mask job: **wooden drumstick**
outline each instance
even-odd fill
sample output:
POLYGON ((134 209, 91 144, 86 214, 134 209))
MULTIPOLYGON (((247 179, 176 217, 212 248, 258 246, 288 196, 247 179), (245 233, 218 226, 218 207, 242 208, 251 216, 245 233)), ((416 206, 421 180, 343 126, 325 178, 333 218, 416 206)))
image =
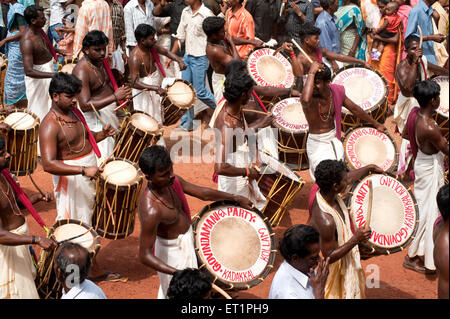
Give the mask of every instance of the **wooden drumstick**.
POLYGON ((282 47, 280 47, 276 49, 272 54, 272 56, 274 56, 278 53, 284 48, 282 47))
POLYGON ((116 111, 122 107, 126 104, 130 102, 131 100, 145 91, 147 91, 150 89, 144 89, 142 90, 134 95, 134 96, 131 97, 121 104, 114 109, 114 111, 116 111))
POLYGON ((312 60, 307 54, 300 46, 295 40, 296 39, 291 39, 292 41, 301 52, 308 60, 312 65, 313 62, 312 60))
POLYGON ((24 115, 16 121, 10 125, 10 126, 13 130, 15 126, 19 124, 18 123, 22 121, 28 114, 29 113, 24 113, 24 115))
POLYGON ((212 284, 212 288, 218 292, 227 299, 232 299, 231 296, 222 289, 213 283, 212 284))
POLYGON ((423 39, 423 35, 421 27, 418 25, 417 27, 419 32, 420 38, 419 44, 419 48, 422 48, 423 39))
POLYGON ((370 228, 371 215, 372 211, 373 192, 372 180, 369 179, 369 193, 368 208, 366 217, 366 221, 365 230, 369 230, 370 228))
POLYGON ((46 197, 42 190, 39 188, 33 179, 31 175, 28 175, 30 179, 35 187, 44 198, 46 197))
POLYGON ((242 109, 243 112, 247 112, 260 114, 268 116, 267 115, 269 114, 263 111, 261 111, 250 109, 242 109))
POLYGON ((92 102, 89 102, 92 109, 95 113, 100 121, 105 127, 107 124, 101 117, 100 115, 94 106, 92 102))

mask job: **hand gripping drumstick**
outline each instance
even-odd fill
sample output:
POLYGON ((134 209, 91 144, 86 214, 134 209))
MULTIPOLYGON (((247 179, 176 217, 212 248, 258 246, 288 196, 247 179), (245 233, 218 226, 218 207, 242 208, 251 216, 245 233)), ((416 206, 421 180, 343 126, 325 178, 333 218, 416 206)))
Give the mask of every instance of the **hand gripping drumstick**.
POLYGON ((372 180, 369 179, 369 193, 368 208, 366 217, 366 221, 365 230, 369 230, 370 228, 371 215, 372 211, 373 192, 372 180))
POLYGON ((130 102, 131 100, 145 91, 147 91, 150 89, 144 89, 142 90, 134 95, 134 96, 131 97, 121 104, 114 109, 114 111, 116 111, 122 107, 126 104, 130 102))
POLYGON ((291 40, 301 52, 308 60, 312 65, 313 62, 312 60, 307 54, 299 45, 294 39, 291 39, 291 40))
POLYGON ((247 112, 260 114, 268 116, 267 115, 269 114, 266 112, 257 110, 249 109, 242 109, 243 112, 247 112))

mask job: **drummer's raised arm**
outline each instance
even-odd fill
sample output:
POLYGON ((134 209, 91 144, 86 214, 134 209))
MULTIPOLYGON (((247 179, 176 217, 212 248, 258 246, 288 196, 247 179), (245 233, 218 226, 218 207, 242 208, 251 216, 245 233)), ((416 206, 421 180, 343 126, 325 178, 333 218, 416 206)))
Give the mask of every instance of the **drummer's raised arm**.
POLYGON ((320 63, 316 61, 314 61, 311 65, 308 73, 306 81, 303 87, 301 101, 304 107, 305 107, 309 106, 312 101, 312 96, 313 94, 315 77, 316 73, 322 69, 323 69, 323 65, 320 63))

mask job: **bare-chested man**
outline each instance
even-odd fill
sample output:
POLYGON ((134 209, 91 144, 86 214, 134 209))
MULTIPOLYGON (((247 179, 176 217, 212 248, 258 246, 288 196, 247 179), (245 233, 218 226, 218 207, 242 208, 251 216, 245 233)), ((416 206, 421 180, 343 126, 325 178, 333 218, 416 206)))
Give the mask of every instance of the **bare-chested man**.
MULTIPOLYGON (((398 84, 400 91, 394 110, 394 120, 400 133, 404 131, 408 117, 413 107, 419 106, 413 95, 413 90, 416 83, 427 79, 427 70, 438 75, 449 75, 448 69, 443 68, 428 62, 423 54, 423 50, 420 46, 420 38, 414 35, 410 35, 405 40, 405 49, 407 54, 406 58, 399 63, 395 71, 395 78, 398 84)), ((408 152, 409 143, 406 139, 402 139, 401 149, 400 150, 398 175, 404 174, 406 179, 408 175, 408 168, 410 160, 412 156, 407 156, 408 152)))
POLYGON ((368 114, 346 96, 344 87, 340 85, 331 84, 331 72, 329 68, 323 64, 314 61, 309 70, 308 76, 302 92, 302 102, 303 110, 309 126, 309 132, 306 146, 311 178, 314 180, 314 172, 317 165, 323 160, 327 159, 344 160, 344 151, 343 146, 340 140, 341 120, 340 116, 336 119, 335 112, 344 106, 353 114, 359 118, 364 122, 372 124, 375 128, 381 131, 387 131, 386 127, 375 120, 368 114))
POLYGON ((365 278, 364 271, 361 265, 358 244, 368 240, 371 235, 371 230, 363 227, 356 229, 355 234, 351 233, 350 216, 346 206, 339 194, 345 191, 346 187, 371 172, 381 173, 382 169, 374 165, 370 165, 349 172, 344 162, 335 160, 323 160, 315 169, 316 182, 320 188, 312 205, 311 225, 320 233, 320 248, 324 258, 330 258, 329 275, 325 290, 325 299, 359 299, 365 297, 365 278))
MULTIPOLYGON (((29 245, 36 244, 45 249, 50 249, 54 247, 55 243, 51 240, 44 237, 29 235, 28 226, 25 216, 21 213, 21 202, 17 200, 17 196, 11 186, 2 174, 0 174, 0 281, 0 299, 10 298, 15 299, 39 299, 34 280, 36 272, 29 249, 29 245)), ((0 134, 0 171, 7 168, 10 157, 5 148, 5 139, 0 134)), ((52 197, 49 193, 44 197, 40 194, 35 194, 30 196, 30 200, 33 204, 40 200, 51 201, 52 197)), ((0 127, 7 130, 10 128, 5 124, 0 122, 0 127)))
POLYGON ((142 193, 139 202, 138 210, 141 226, 139 250, 139 257, 141 262, 157 271, 160 281, 160 286, 158 294, 159 299, 166 298, 167 290, 173 273, 177 270, 188 268, 198 268, 194 245, 194 237, 191 225, 189 207, 184 193, 198 198, 204 201, 231 200, 238 202, 244 209, 251 209, 251 202, 246 198, 214 190, 209 188, 197 186, 186 181, 173 173, 173 165, 168 151, 164 146, 155 145, 144 150, 139 160, 139 166, 146 177, 147 184, 142 193))
POLYGON ((416 235, 409 248, 403 264, 404 267, 423 274, 434 274, 436 270, 433 255, 433 226, 439 212, 435 198, 440 188, 444 183, 444 155, 449 156, 449 146, 448 142, 441 132, 433 117, 434 112, 440 106, 440 87, 435 81, 428 80, 416 83, 413 92, 414 98, 418 101, 420 108, 414 108, 411 113, 408 119, 407 129, 404 136, 408 138, 412 149, 416 149, 417 153, 414 164, 414 172, 415 176, 414 185, 414 194, 416 198, 420 213, 420 219, 417 229, 416 235))
MULTIPOLYGON (((133 89, 133 96, 144 90, 148 90, 135 97, 133 101, 134 110, 139 110, 147 113, 153 117, 156 121, 162 125, 163 117, 161 106, 161 97, 165 96, 166 91, 161 88, 162 75, 154 58, 160 54, 178 62, 181 70, 186 69, 182 58, 158 45, 156 43, 155 35, 156 31, 153 27, 147 24, 139 24, 134 32, 137 44, 131 52, 129 57, 130 79, 131 85, 133 89)), ((164 141, 162 137, 159 141, 164 146, 164 141)))
MULTIPOLYGON (((89 134, 79 117, 82 113, 76 109, 77 95, 81 90, 82 84, 80 80, 74 76, 66 73, 57 73, 51 81, 49 91, 52 101, 52 106, 47 116, 43 119, 39 133, 43 167, 45 171, 53 175, 54 190, 56 201, 57 215, 56 220, 69 218, 79 220, 89 225, 92 224, 92 216, 95 197, 95 183, 92 179, 97 178, 101 172, 97 164, 97 158, 93 146, 89 140, 89 134)), ((97 143, 115 134, 115 130, 107 123, 100 132, 91 132, 97 143)), ((95 261, 90 273, 95 278, 105 274, 100 274, 95 261)))
POLYGON ((442 186, 437 195, 437 204, 442 217, 442 221, 435 231, 434 241, 435 245, 433 254, 438 275, 438 299, 449 299, 449 204, 450 206, 449 197, 449 185, 447 184, 442 186))
POLYGON ((46 93, 48 90, 51 79, 54 73, 54 64, 53 57, 47 44, 41 32, 42 27, 45 25, 46 21, 43 8, 35 5, 31 5, 26 8, 24 12, 24 17, 28 25, 26 30, 20 41, 20 46, 23 59, 23 65, 25 73, 25 79, 26 93, 28 101, 28 105, 27 109, 35 114, 42 120, 48 112, 51 106, 51 100, 46 93))
MULTIPOLYGON (((91 31, 84 37, 82 50, 84 54, 73 70, 73 74, 82 81, 82 88, 78 98, 78 103, 86 118, 87 124, 92 131, 101 131, 103 126, 102 121, 111 125, 116 131, 119 127, 119 121, 114 110, 119 101, 124 100, 131 97, 131 89, 126 86, 122 86, 114 91, 110 80, 103 64, 109 40, 103 32, 99 31, 91 31), (99 119, 98 115, 103 119, 99 119), (96 112, 92 109, 95 108, 96 112)), ((110 137, 99 143, 102 160, 106 159, 113 151, 114 147, 114 139, 110 137)))

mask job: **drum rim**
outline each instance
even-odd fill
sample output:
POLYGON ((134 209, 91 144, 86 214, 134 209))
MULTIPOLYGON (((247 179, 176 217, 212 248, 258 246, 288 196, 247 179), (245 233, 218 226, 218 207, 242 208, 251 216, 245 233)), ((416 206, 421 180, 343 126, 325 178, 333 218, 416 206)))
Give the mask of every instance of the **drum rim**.
POLYGON ((6 55, 2 53, 1 55, 0 53, 0 57, 3 59, 3 63, 0 65, 0 69, 3 71, 7 66, 8 62, 7 56, 6 55))
MULTIPOLYGON (((438 79, 447 79, 447 82, 449 82, 449 76, 441 75, 434 75, 429 79, 437 83, 439 82, 438 79)), ((438 107, 434 112, 443 118, 448 120, 449 118, 449 116, 446 116, 440 112, 438 107)))
POLYGON ((168 94, 162 99, 161 103, 165 110, 166 106, 163 105, 166 100, 169 100, 171 104, 166 107, 171 107, 169 106, 173 105, 180 109, 186 110, 190 110, 194 105, 197 99, 197 96, 196 91, 192 84, 192 83, 189 82, 183 79, 175 79, 175 80, 172 84, 166 88, 166 91, 168 91, 168 88, 172 86, 177 82, 182 82, 187 85, 192 89, 193 93, 193 99, 189 106, 181 106, 175 105, 171 99, 170 98, 168 94))
POLYGON ((369 247, 372 251, 369 253, 372 254, 377 255, 377 253, 383 255, 389 255, 393 253, 399 252, 405 249, 414 239, 418 230, 417 226, 420 220, 420 216, 419 207, 416 199, 410 187, 405 186, 403 183, 398 180, 398 176, 391 173, 386 172, 382 173, 372 173, 370 172, 359 179, 353 183, 350 189, 347 193, 348 195, 345 204, 349 213, 352 223, 356 228, 356 224, 352 213, 351 212, 351 200, 354 194, 353 193, 356 187, 365 179, 369 176, 374 175, 383 175, 388 176, 396 180, 402 184, 408 192, 413 202, 413 206, 415 207, 416 217, 414 228, 409 238, 401 245, 396 247, 390 248, 383 248, 367 242, 361 245, 365 247, 369 247))
MULTIPOLYGON (((300 185, 302 185, 306 182, 301 178, 302 177, 293 170, 288 167, 286 163, 284 163, 278 159, 274 158, 273 156, 268 153, 264 151, 258 150, 258 153, 262 153, 270 157, 274 160, 278 162, 280 165, 284 166, 288 169, 295 175, 297 176, 298 180, 299 181, 296 181, 278 171, 276 171, 276 173, 282 175, 282 178, 287 178, 292 181, 299 184, 300 185)), ((272 174, 261 174, 262 177, 258 178, 258 180, 264 176, 265 175, 274 175, 272 174)))
POLYGON ((59 61, 57 64, 57 72, 62 72, 62 69, 65 65, 70 64, 77 64, 79 60, 77 59, 79 58, 73 58, 69 59, 65 59, 60 63, 59 61))
POLYGON ((5 119, 10 115, 13 113, 26 113, 32 116, 35 120, 35 125, 27 129, 19 129, 21 130, 16 129, 12 129, 12 130, 21 131, 27 131, 31 130, 36 129, 36 126, 40 126, 40 118, 34 113, 26 109, 23 109, 15 108, 8 111, 10 112, 3 118, 5 119))
POLYGON ((288 133, 297 134, 308 134, 309 132, 309 126, 308 124, 308 129, 304 131, 298 130, 291 131, 281 125, 277 122, 275 117, 273 113, 276 106, 277 105, 282 102, 289 99, 298 99, 301 105, 301 98, 299 97, 290 97, 281 100, 273 105, 270 112, 274 118, 272 121, 272 125, 284 132, 288 133))
POLYGON ((194 235, 194 244, 195 252, 199 266, 198 268, 206 272, 214 277, 213 283, 216 283, 224 289, 230 290, 232 289, 243 290, 251 288, 264 281, 274 266, 277 251, 276 247, 275 234, 272 227, 269 222, 268 219, 261 211, 254 207, 251 211, 259 216, 266 226, 268 230, 271 244, 269 260, 263 271, 256 277, 249 282, 235 283, 219 278, 213 273, 209 269, 201 255, 200 250, 197 244, 196 236, 197 232, 197 226, 202 218, 207 212, 211 211, 216 207, 227 205, 232 206, 242 207, 238 202, 230 200, 223 200, 219 201, 216 201, 205 206, 202 210, 192 217, 192 227, 194 235))
POLYGON ((104 162, 103 167, 104 167, 109 163, 113 161, 124 161, 131 165, 136 169, 138 177, 137 180, 132 183, 127 184, 125 185, 121 185, 113 184, 103 177, 103 172, 99 177, 98 182, 103 181, 106 185, 106 187, 110 186, 116 189, 122 190, 123 188, 127 188, 140 185, 143 183, 145 175, 144 174, 141 170, 138 164, 127 159, 120 157, 116 157, 114 156, 104 162))
POLYGON ((158 124, 159 124, 157 120, 154 117, 147 113, 143 111, 139 110, 133 110, 126 118, 130 125, 132 125, 135 129, 139 130, 145 134, 149 135, 151 134, 157 136, 155 135, 159 135, 162 136, 163 128, 159 128, 158 126, 158 129, 154 131, 145 131, 137 127, 132 123, 131 119, 134 114, 143 114, 151 118, 158 124))
MULTIPOLYGON (((369 127, 375 129, 374 125, 367 123, 362 124, 362 123, 350 128, 344 133, 344 134, 341 139, 342 142, 344 146, 344 154, 346 161, 347 165, 352 169, 356 169, 349 161, 347 162, 346 150, 345 149, 345 144, 349 136, 352 131, 363 127, 369 127)), ((391 135, 387 133, 379 131, 380 132, 386 135, 390 140, 394 146, 395 156, 394 155, 394 160, 390 167, 384 172, 391 173, 392 173, 396 171, 398 167, 398 163, 399 153, 398 147, 395 141, 391 135)))
MULTIPOLYGON (((269 49, 273 51, 273 52, 270 53, 277 51, 270 47, 262 46, 264 47, 255 48, 250 51, 246 56, 243 61, 246 63, 246 68, 248 72, 248 73, 255 82, 257 83, 257 82, 253 77, 248 66, 248 60, 253 53, 259 50, 265 49, 269 49)), ((290 68, 293 78, 293 83, 289 86, 283 86, 283 88, 292 88, 295 86, 296 82, 296 76, 294 75, 293 68, 291 63, 290 58, 286 57, 280 52, 277 53, 279 54, 289 62, 290 68)))
MULTIPOLYGON (((369 113, 382 106, 386 103, 387 103, 388 98, 390 89, 386 79, 378 70, 366 68, 364 65, 358 63, 354 63, 343 67, 339 69, 332 74, 331 84, 333 84, 333 81, 337 74, 351 68, 363 68, 373 72, 377 74, 382 80, 385 85, 385 92, 382 99, 377 103, 373 106, 364 111, 367 113, 369 113)), ((345 111, 344 106, 342 109, 342 114, 349 115, 353 115, 354 117, 354 114, 349 111, 345 111)))

